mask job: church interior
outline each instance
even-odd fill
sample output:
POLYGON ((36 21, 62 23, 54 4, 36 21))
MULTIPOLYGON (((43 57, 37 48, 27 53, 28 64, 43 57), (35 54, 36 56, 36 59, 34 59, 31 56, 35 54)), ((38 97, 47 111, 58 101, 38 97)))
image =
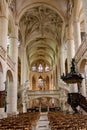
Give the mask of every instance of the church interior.
POLYGON ((0 130, 87 130, 87 1, 85 0, 0 0, 0 130))

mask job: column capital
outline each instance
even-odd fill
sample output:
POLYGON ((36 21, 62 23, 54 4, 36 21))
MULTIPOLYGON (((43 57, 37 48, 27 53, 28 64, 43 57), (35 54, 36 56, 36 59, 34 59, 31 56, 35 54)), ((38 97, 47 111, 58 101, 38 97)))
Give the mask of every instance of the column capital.
POLYGON ((17 40, 18 40, 18 25, 15 25, 13 29, 14 31, 10 34, 9 38, 11 38, 17 40))

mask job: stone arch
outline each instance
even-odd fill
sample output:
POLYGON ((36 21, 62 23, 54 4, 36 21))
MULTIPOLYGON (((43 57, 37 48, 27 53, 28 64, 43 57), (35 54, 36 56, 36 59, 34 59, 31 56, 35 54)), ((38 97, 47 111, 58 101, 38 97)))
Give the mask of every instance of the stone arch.
POLYGON ((29 4, 25 7, 24 7, 20 13, 19 18, 18 16, 17 22, 20 22, 20 20, 25 13, 27 11, 32 8, 37 6, 44 5, 56 12, 57 12, 61 19, 64 21, 64 17, 62 15, 59 11, 60 10, 56 10, 58 9, 50 4, 50 6, 48 3, 42 2, 36 3, 38 2, 32 2, 32 4, 29 4))
POLYGON ((10 78, 8 79, 11 81, 13 81, 13 76, 11 71, 9 70, 7 70, 7 75, 5 76, 10 78))
POLYGON ((86 59, 83 59, 80 64, 80 65, 79 69, 80 73, 84 73, 84 69, 87 61, 86 59))
POLYGON ((12 105, 11 107, 12 102, 12 98, 13 94, 12 96, 13 86, 13 76, 11 71, 9 70, 7 70, 6 77, 6 89, 7 93, 6 104, 6 111, 9 113, 11 113, 11 109, 12 105))

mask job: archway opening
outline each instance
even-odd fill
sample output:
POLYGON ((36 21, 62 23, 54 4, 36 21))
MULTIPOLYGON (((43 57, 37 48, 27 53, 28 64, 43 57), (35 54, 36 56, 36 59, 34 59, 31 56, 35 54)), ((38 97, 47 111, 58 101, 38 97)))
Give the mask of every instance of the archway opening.
POLYGON ((11 112, 12 104, 11 106, 12 102, 12 97, 13 97, 12 93, 13 89, 12 91, 13 85, 13 76, 11 71, 9 70, 8 69, 6 76, 6 88, 7 94, 6 103, 5 110, 7 113, 11 113, 11 112))

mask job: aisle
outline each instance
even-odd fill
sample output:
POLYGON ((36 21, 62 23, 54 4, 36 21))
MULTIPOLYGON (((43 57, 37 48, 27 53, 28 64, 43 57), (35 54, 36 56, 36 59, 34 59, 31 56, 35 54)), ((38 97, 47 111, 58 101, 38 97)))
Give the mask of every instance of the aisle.
POLYGON ((37 122, 35 128, 34 126, 32 130, 51 130, 51 128, 50 128, 48 119, 47 112, 44 112, 40 114, 40 118, 37 122))

